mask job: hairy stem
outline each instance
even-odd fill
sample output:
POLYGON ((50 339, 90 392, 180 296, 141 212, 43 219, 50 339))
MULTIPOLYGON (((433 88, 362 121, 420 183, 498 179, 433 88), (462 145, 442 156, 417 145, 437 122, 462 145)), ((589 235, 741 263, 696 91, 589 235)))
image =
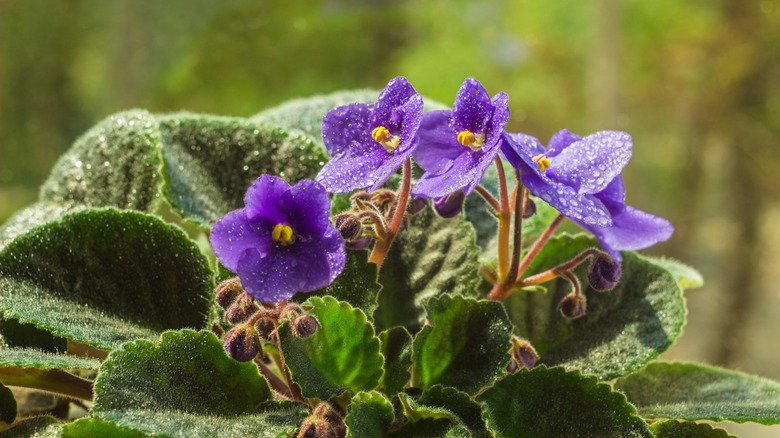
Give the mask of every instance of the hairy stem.
POLYGON ((484 187, 478 184, 475 189, 478 194, 485 200, 497 213, 500 209, 499 201, 484 187))
POLYGON ((542 249, 547 242, 552 236, 564 219, 563 215, 559 214, 544 231, 529 250, 525 257, 519 265, 517 277, 515 281, 519 280, 542 249))
POLYGON ((23 387, 47 391, 78 399, 91 401, 93 398, 93 382, 68 373, 58 369, 46 369, 24 368, 13 366, 0 367, 0 382, 6 385, 23 387))
POLYGON ((509 237, 511 225, 511 209, 509 202, 507 184, 502 162, 500 158, 496 156, 495 162, 498 173, 499 193, 500 205, 498 211, 499 226, 498 227, 498 247, 497 262, 498 278, 499 282, 504 282, 507 278, 509 263, 509 237))
POLYGON ((549 281, 560 276, 562 272, 571 271, 591 257, 603 253, 603 252, 595 248, 590 248, 585 250, 570 260, 548 270, 520 280, 516 283, 516 287, 520 288, 528 286, 538 285, 549 281))
POLYGON ((403 222, 410 193, 411 183, 411 160, 407 159, 404 163, 403 168, 403 178, 400 190, 396 198, 396 207, 389 225, 387 226, 385 238, 377 241, 369 257, 368 261, 376 264, 379 270, 383 262, 391 245, 397 234, 403 222))
POLYGON ((292 398, 293 396, 289 388, 285 382, 281 379, 264 363, 262 359, 256 358, 254 361, 258 367, 261 374, 265 377, 269 384, 271 388, 284 396, 288 398, 292 398))

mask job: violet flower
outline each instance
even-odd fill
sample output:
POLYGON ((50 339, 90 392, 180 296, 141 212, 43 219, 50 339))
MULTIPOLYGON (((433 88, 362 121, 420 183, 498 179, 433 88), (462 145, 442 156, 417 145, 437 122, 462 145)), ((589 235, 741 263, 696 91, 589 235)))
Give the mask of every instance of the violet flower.
POLYGON ((397 77, 390 81, 380 94, 376 104, 354 103, 338 107, 328 112, 323 119, 322 134, 324 142, 332 158, 321 170, 315 179, 331 193, 346 193, 359 189, 367 188, 372 191, 380 187, 396 169, 406 161, 417 144, 417 134, 423 110, 423 100, 404 77, 397 77))
POLYGON ((509 118, 508 98, 505 93, 499 93, 491 99, 484 87, 476 79, 468 78, 459 90, 452 110, 433 111, 423 115, 419 133, 420 143, 413 156, 416 161, 426 172, 416 183, 412 191, 413 195, 429 198, 442 197, 463 188, 466 195, 472 192, 498 153, 505 126, 509 118))
POLYGON ((330 202, 327 192, 320 184, 310 180, 303 180, 291 187, 283 179, 263 174, 248 189, 244 199, 245 207, 231 212, 220 219, 212 229, 210 239, 214 254, 225 267, 238 274, 243 288, 251 295, 262 302, 271 303, 288 299, 298 292, 310 292, 326 286, 335 280, 344 268, 346 256, 342 236, 329 222, 330 202))
POLYGON ((564 129, 552 137, 546 150, 535 138, 522 134, 506 134, 501 153, 516 168, 520 170, 522 183, 533 193, 580 226, 595 235, 603 248, 618 260, 622 260, 618 251, 642 249, 668 239, 673 232, 673 227, 667 220, 625 205, 625 188, 620 173, 631 157, 632 141, 628 134, 617 131, 601 131, 583 138, 564 129))

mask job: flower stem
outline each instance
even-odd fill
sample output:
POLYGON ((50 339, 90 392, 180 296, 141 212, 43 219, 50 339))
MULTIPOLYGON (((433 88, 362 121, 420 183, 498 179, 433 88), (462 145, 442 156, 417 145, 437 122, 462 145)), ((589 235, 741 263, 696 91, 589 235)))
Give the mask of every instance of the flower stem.
POLYGON ((486 202, 497 212, 500 210, 500 206, 498 200, 484 187, 478 184, 475 188, 476 192, 481 195, 486 202))
POLYGON ((553 234, 563 221, 564 217, 563 215, 559 214, 544 231, 530 249, 520 264, 518 271, 517 277, 515 281, 519 280, 547 242, 551 238, 553 234))
POLYGON ((498 282, 504 282, 507 278, 509 263, 509 237, 511 225, 511 208, 509 204, 508 192, 505 172, 500 158, 496 156, 495 162, 498 173, 499 193, 500 205, 498 211, 499 226, 498 227, 498 251, 497 258, 498 282))
POLYGON ((268 382, 270 387, 282 395, 287 398, 292 398, 292 394, 289 388, 285 382, 281 379, 264 363, 262 359, 256 358, 254 361, 258 367, 261 374, 265 377, 268 382))
POLYGON ((33 368, 24 368, 13 366, 4 366, 0 368, 0 382, 6 385, 23 387, 42 390, 56 393, 83 400, 93 400, 93 382, 76 376, 58 369, 51 369, 45 370, 33 368))
POLYGON ((585 250, 570 260, 548 270, 520 280, 516 283, 516 287, 519 288, 541 284, 551 280, 560 276, 565 272, 569 272, 594 255, 600 254, 603 252, 595 248, 590 248, 585 250))
POLYGON ((407 159, 403 165, 403 174, 401 187, 396 199, 396 207, 389 225, 387 226, 385 239, 378 239, 369 257, 368 261, 376 264, 379 270, 383 262, 391 245, 397 234, 403 222, 407 207, 411 185, 411 160, 407 159))
POLYGON ((513 284, 517 278, 519 268, 520 258, 522 250, 522 223, 528 198, 526 188, 521 186, 519 170, 515 172, 517 187, 521 188, 514 191, 514 235, 511 260, 508 274, 504 283, 508 286, 513 284))

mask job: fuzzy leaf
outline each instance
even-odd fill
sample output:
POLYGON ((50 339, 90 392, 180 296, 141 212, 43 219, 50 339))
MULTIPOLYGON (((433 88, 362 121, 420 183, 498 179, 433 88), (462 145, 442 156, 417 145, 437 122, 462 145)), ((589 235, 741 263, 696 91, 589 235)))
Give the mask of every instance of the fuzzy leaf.
MULTIPOLYGON (((63 338, 54 336, 49 331, 38 329, 34 324, 21 324, 18 319, 4 319, 0 318, 0 333, 4 345, 13 348, 31 348, 44 351, 51 353, 65 353, 67 349, 67 340, 63 338)), ((1 355, 5 350, 0 350, 1 355)))
POLYGON ((612 391, 609 385, 598 382, 595 377, 583 375, 579 372, 568 372, 559 367, 551 368, 542 366, 529 370, 521 370, 504 378, 476 398, 481 403, 488 428, 499 438, 516 436, 521 430, 524 437, 582 436, 625 437, 653 437, 647 425, 636 413, 636 409, 618 392, 612 391))
POLYGON ((382 375, 383 358, 380 352, 380 341, 374 334, 374 330, 363 312, 354 308, 348 303, 339 301, 330 296, 310 298, 307 302, 313 307, 307 312, 318 318, 321 326, 314 335, 304 339, 293 336, 288 323, 283 324, 279 329, 279 334, 285 359, 294 381, 300 386, 303 395, 308 398, 328 399, 346 391, 352 393, 370 390, 376 387, 382 375))
POLYGON ((156 339, 163 330, 185 327, 203 327, 209 311, 213 285, 207 260, 179 228, 165 224, 158 219, 138 212, 104 209, 100 210, 83 210, 37 228, 16 239, 0 253, 0 308, 7 318, 17 318, 24 323, 32 323, 57 335, 108 350, 118 347, 123 342, 137 338, 156 339))
POLYGON ((653 432, 656 438, 738 438, 729 434, 725 429, 714 428, 710 425, 705 423, 699 423, 684 421, 669 420, 665 421, 657 422, 650 426, 651 431, 653 432))
POLYGON ((52 170, 51 175, 41 188, 40 197, 41 201, 93 207, 114 207, 147 211, 153 210, 159 197, 160 183, 160 134, 155 120, 147 111, 129 111, 108 117, 77 139, 72 148, 62 156, 52 170))
MULTIPOLYGON (((682 292, 672 274, 638 254, 626 251, 622 265, 623 275, 615 289, 607 292, 597 292, 590 289, 585 275, 587 263, 577 269, 587 300, 587 314, 579 319, 571 320, 564 318, 557 309, 558 303, 571 289, 570 283, 560 279, 543 284, 549 289, 547 294, 514 293, 504 304, 519 336, 529 340, 541 357, 541 362, 550 365, 564 365, 568 370, 578 369, 607 380, 633 372, 666 350, 679 335, 685 320, 686 311, 682 292)), ((556 266, 596 243, 592 238, 582 235, 573 236, 564 234, 550 240, 529 269, 528 275, 556 266)))
POLYGON ((402 392, 404 388, 409 382, 411 378, 410 370, 412 363, 412 338, 408 331, 403 327, 398 326, 384 331, 379 335, 381 342, 381 352, 385 360, 384 367, 384 373, 380 382, 380 386, 385 394, 392 395, 402 392))
POLYGON ((0 438, 17 438, 22 437, 45 438, 50 438, 59 437, 61 434, 62 427, 54 417, 46 415, 42 415, 22 420, 15 423, 11 428, 0 431, 0 438))
POLYGON ((457 416, 469 430, 473 438, 483 437, 487 437, 488 433, 482 415, 480 407, 469 395, 454 388, 438 385, 434 385, 423 392, 421 396, 417 400, 419 404, 427 406, 445 409, 457 416))
POLYGON ((413 333, 419 328, 424 314, 423 307, 425 302, 432 297, 447 293, 470 296, 476 295, 475 289, 478 279, 478 259, 479 249, 475 244, 473 227, 460 216, 450 219, 439 218, 428 209, 409 218, 410 226, 396 238, 383 264, 379 278, 382 289, 379 295, 379 306, 374 316, 376 325, 382 329, 403 325, 413 333))
POLYGON ((48 203, 40 202, 31 205, 17 212, 4 223, 0 230, 0 251, 16 237, 23 234, 36 227, 59 219, 66 214, 77 211, 80 207, 73 207, 62 204, 48 203))
POLYGON ((89 438, 100 437, 123 438, 143 438, 149 436, 144 433, 125 428, 103 420, 95 418, 82 418, 78 420, 62 426, 62 438, 89 438))
POLYGON ((354 396, 348 408, 345 423, 347 427, 347 438, 370 438, 375 437, 380 438, 385 436, 388 429, 395 419, 392 404, 380 393, 376 391, 360 392, 354 396))
POLYGON ((371 315, 377 307, 377 297, 382 286, 377 281, 377 269, 376 264, 368 262, 368 252, 348 250, 345 268, 333 283, 322 289, 309 293, 298 293, 293 297, 293 301, 300 302, 312 296, 322 296, 329 295, 341 301, 346 301, 354 307, 360 309, 367 315, 371 315))
POLYGON ((675 418, 689 420, 733 421, 739 423, 751 421, 763 424, 780 424, 780 382, 725 369, 703 365, 688 363, 651 363, 643 370, 618 380, 615 385, 616 389, 623 391, 631 402, 636 405, 641 415, 646 418, 675 418))
POLYGON ((488 385, 505 373, 510 357, 508 353, 512 327, 500 303, 452 295, 444 295, 430 299, 426 305, 427 315, 430 325, 426 324, 413 341, 413 366, 414 386, 428 388, 437 384, 454 387, 471 394, 488 385))
POLYGON ((320 148, 305 136, 244 119, 182 113, 159 118, 163 147, 164 169, 164 192, 174 209, 186 219, 210 229, 219 218, 231 211, 244 206, 243 198, 247 189, 256 178, 263 174, 279 176, 291 184, 305 178, 313 178, 326 160, 326 156, 320 148))
POLYGON ((13 392, 7 387, 0 382, 0 424, 5 423, 10 424, 16 419, 17 413, 17 404, 13 392))
POLYGON ((693 289, 702 287, 704 284, 704 280, 701 274, 694 268, 672 258, 664 257, 647 257, 648 261, 657 265, 669 271, 675 278, 682 289, 693 289))
POLYGON ((23 368, 52 369, 75 369, 98 370, 100 363, 97 359, 85 358, 61 354, 54 354, 38 350, 30 349, 25 349, 11 348, 9 349, 0 349, 0 367, 12 366, 23 368))
POLYGON ((471 434, 467 428, 460 424, 454 423, 450 420, 445 418, 438 419, 434 418, 426 418, 418 421, 409 423, 397 430, 387 435, 388 438, 405 438, 409 437, 422 438, 470 438, 471 434))

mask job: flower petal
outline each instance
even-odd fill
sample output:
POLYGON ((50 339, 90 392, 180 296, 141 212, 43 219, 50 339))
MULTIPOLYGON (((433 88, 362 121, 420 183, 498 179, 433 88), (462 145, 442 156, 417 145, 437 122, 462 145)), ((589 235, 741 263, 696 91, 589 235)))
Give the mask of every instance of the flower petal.
POLYGON ((568 146, 557 155, 551 158, 552 165, 547 171, 547 177, 562 182, 574 188, 581 194, 592 194, 600 192, 620 173, 631 157, 632 142, 630 136, 624 132, 614 131, 602 131, 586 137, 568 146))
POLYGON ((456 133, 466 130, 476 133, 485 133, 493 113, 493 105, 487 92, 480 82, 473 78, 468 78, 462 85, 457 94, 452 111, 452 129, 456 133))
POLYGON ((239 258, 244 251, 251 248, 257 248, 264 252, 273 244, 269 230, 252 226, 246 216, 245 209, 240 209, 231 212, 219 219, 212 229, 210 236, 210 242, 214 253, 218 260, 228 269, 233 272, 238 272, 239 258))
POLYGON ((322 124, 322 137, 327 149, 332 156, 342 153, 352 142, 356 141, 362 143, 372 139, 368 121, 371 111, 371 105, 364 103, 354 103, 347 105, 338 107, 330 111, 324 116, 322 124))
POLYGON ((500 146, 502 157, 509 162, 512 167, 519 170, 524 174, 535 174, 539 176, 544 176, 537 164, 533 162, 532 158, 540 154, 545 154, 545 149, 536 138, 522 133, 505 133, 503 140, 500 146))
POLYGON ((609 209, 611 203, 616 203, 625 204, 625 196, 626 192, 622 176, 618 175, 609 183, 605 189, 598 193, 593 194, 608 206, 609 209))
POLYGON ((581 136, 572 133, 566 129, 563 129, 552 136, 548 144, 545 154, 548 158, 556 156, 567 147, 576 142, 582 140, 581 136))
POLYGON ((591 226, 580 223, 581 226, 595 235, 602 247, 618 260, 622 260, 619 251, 636 250, 646 248, 660 242, 668 240, 673 233, 674 229, 670 222, 664 219, 625 205, 620 211, 615 211, 612 217, 614 226, 608 227, 591 226))
POLYGON ((412 190, 412 194, 417 197, 434 198, 444 196, 463 188, 466 195, 472 192, 476 186, 481 180, 486 170, 493 161, 499 150, 498 144, 494 147, 477 152, 464 148, 464 152, 455 159, 450 167, 445 172, 438 174, 427 172, 416 182, 412 190))
POLYGON ((487 147, 491 147, 501 141, 503 136, 504 130, 510 116, 510 111, 508 105, 508 96, 504 93, 499 93, 492 99, 491 103, 493 107, 493 110, 490 121, 487 126, 485 142, 487 147))
POLYGON ((248 188, 244 198, 246 216, 250 224, 257 227, 259 222, 262 222, 264 226, 272 226, 276 224, 285 222, 286 216, 277 210, 277 205, 283 194, 287 192, 290 188, 289 184, 284 180, 280 178, 263 174, 253 182, 253 184, 248 188))
POLYGON ((372 192, 382 186, 385 182, 411 155, 417 144, 417 138, 414 138, 412 144, 404 151, 400 150, 400 147, 391 154, 387 154, 386 158, 382 162, 378 167, 371 172, 370 178, 373 182, 367 189, 368 192, 372 192))
POLYGON ((369 135, 371 130, 378 126, 384 126, 394 133, 400 131, 402 127, 403 119, 403 113, 398 111, 397 108, 402 106, 407 101, 415 96, 419 96, 416 91, 406 78, 400 76, 391 80, 379 95, 376 104, 373 106, 369 120, 369 135))
POLYGON ((603 203, 593 195, 581 194, 577 192, 571 187, 543 176, 527 173, 521 176, 522 183, 535 195, 539 197, 565 216, 575 221, 596 227, 606 227, 612 225, 610 213, 603 203))
POLYGON ((417 145, 417 135, 423 115, 423 110, 424 104, 421 96, 415 95, 410 98, 402 105, 393 110, 400 114, 402 119, 400 129, 401 128, 399 145, 395 152, 405 152, 409 151, 417 145))
POLYGON ((330 205, 330 200, 324 187, 316 182, 309 180, 301 180, 280 198, 277 209, 286 216, 286 223, 290 225, 296 234, 309 238, 320 238, 329 225, 330 205))
POLYGON ((377 183, 377 177, 373 173, 380 168, 389 155, 382 146, 370 139, 364 143, 353 142, 351 146, 332 158, 320 171, 314 180, 323 185, 329 193, 347 193, 359 189, 363 189, 377 183))
POLYGON ((426 113, 422 116, 422 121, 418 132, 419 138, 419 143, 413 154, 415 161, 426 171, 435 174, 440 174, 450 167, 455 159, 469 149, 457 142, 457 137, 450 127, 451 111, 447 110, 439 110, 426 113))

